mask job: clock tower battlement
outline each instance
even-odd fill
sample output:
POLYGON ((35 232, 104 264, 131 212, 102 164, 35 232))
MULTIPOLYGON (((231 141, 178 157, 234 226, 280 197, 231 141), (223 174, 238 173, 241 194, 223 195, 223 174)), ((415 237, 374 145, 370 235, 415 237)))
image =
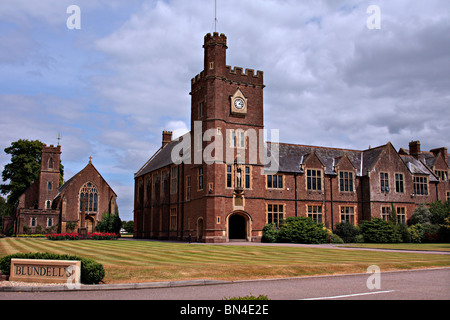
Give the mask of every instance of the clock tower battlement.
POLYGON ((226 51, 228 47, 226 35, 215 32, 206 34, 204 38, 204 70, 191 80, 191 131, 194 127, 194 121, 200 121, 204 122, 203 129, 205 130, 214 126, 225 129, 230 123, 243 126, 244 130, 251 127, 255 129, 261 129, 264 127, 263 120, 263 90, 265 86, 262 71, 256 71, 253 69, 237 67, 232 68, 226 64, 226 51), (245 104, 241 109, 236 108, 235 99, 238 92, 245 104), (216 123, 220 121, 225 123, 216 123))

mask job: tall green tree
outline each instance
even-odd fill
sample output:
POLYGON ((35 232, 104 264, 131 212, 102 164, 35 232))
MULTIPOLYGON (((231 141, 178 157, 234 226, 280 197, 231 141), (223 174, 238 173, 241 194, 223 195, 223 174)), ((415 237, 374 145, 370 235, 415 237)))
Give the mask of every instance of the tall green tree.
POLYGON ((8 207, 14 206, 18 200, 20 196, 32 183, 38 179, 40 171, 41 154, 43 143, 37 140, 33 141, 25 140, 19 140, 11 143, 11 146, 4 149, 4 153, 11 155, 11 162, 6 165, 2 173, 3 182, 8 182, 10 183, 0 185, 0 193, 7 196, 8 207))

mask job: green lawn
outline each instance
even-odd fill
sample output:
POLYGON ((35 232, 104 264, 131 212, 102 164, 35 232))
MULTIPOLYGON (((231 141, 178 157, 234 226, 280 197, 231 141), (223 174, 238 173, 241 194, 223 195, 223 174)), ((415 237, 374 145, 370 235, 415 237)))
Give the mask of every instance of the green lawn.
POLYGON ((288 277, 298 276, 365 272, 370 265, 378 265, 382 271, 404 269, 450 266, 450 255, 426 254, 417 253, 347 250, 270 246, 223 246, 147 241, 50 241, 46 239, 4 238, 0 240, 0 256, 18 252, 49 252, 79 255, 93 259, 103 264, 106 271, 105 283, 115 283, 165 281, 196 279, 212 279, 231 280, 288 277))
POLYGON ((398 250, 409 250, 430 251, 439 251, 450 252, 450 244, 440 243, 422 243, 418 244, 412 243, 385 244, 379 244, 360 243, 356 244, 351 244, 339 245, 343 247, 366 248, 391 249, 398 250))

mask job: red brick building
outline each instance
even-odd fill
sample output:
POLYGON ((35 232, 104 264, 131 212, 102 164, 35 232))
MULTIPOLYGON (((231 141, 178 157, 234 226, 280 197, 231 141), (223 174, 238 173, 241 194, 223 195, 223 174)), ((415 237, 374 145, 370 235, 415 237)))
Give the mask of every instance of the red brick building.
POLYGON ((59 169, 61 150, 61 146, 43 145, 41 159, 41 168, 39 178, 23 193, 19 199, 15 221, 15 232, 20 235, 26 231, 36 233, 77 231, 80 226, 81 205, 80 198, 86 197, 85 218, 87 230, 92 233, 105 212, 110 212, 114 213, 117 208, 116 200, 117 196, 90 161, 86 167, 59 187, 59 181, 60 173, 59 169), (74 227, 70 230, 68 224, 74 227))
POLYGON ((355 224, 372 217, 388 218, 391 208, 395 208, 400 223, 405 223, 418 204, 450 198, 449 169, 447 147, 422 152, 418 141, 410 143, 409 150, 401 149, 397 152, 391 143, 366 150, 351 150, 270 142, 264 143, 263 93, 264 87, 263 72, 250 69, 232 68, 226 64, 227 37, 215 33, 205 35, 204 50, 204 70, 191 80, 191 132, 172 142, 172 132, 163 131, 162 146, 135 175, 135 194, 134 217, 136 238, 176 239, 209 242, 225 242, 235 239, 244 239, 248 241, 260 241, 263 227, 268 223, 274 223, 291 216, 308 216, 332 229, 337 222, 348 221, 355 224), (270 163, 264 155, 270 155, 270 163))

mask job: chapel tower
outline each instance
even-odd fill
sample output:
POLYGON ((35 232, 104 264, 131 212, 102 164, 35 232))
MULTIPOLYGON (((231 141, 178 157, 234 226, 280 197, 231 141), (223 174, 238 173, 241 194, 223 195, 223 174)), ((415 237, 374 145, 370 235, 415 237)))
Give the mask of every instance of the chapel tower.
POLYGON ((56 147, 52 145, 48 146, 44 144, 42 148, 41 159, 41 168, 39 180, 39 208, 47 209, 51 209, 52 202, 58 193, 60 172, 59 168, 60 164, 61 146, 56 146, 56 147))

